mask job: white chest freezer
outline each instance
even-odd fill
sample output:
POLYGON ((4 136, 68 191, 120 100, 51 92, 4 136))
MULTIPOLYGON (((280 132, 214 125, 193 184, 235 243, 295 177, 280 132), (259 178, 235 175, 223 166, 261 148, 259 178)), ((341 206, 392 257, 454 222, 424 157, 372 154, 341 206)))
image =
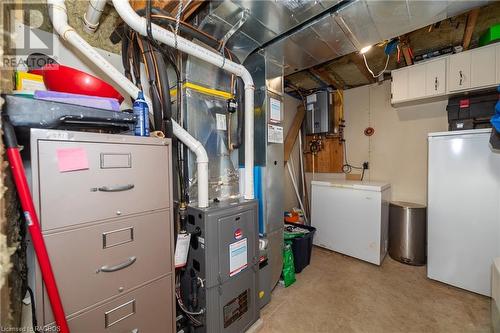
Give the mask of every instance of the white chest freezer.
POLYGON ((491 267, 495 258, 500 256, 500 152, 494 152, 489 146, 490 129, 436 133, 429 134, 428 183, 428 265, 427 269, 428 277, 461 288, 489 296, 491 295, 491 267))
POLYGON ((377 265, 381 264, 387 252, 388 242, 388 226, 390 191, 390 184, 383 182, 337 180, 332 182, 318 181, 312 181, 312 210, 311 223, 317 230, 313 241, 315 245, 357 258, 377 265))

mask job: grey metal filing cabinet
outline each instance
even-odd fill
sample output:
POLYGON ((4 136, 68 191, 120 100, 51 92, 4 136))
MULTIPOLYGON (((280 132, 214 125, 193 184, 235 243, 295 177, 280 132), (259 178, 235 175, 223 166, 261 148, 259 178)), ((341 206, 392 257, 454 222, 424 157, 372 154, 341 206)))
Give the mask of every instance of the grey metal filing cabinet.
MULTIPOLYGON (((40 220, 42 230, 71 332, 134 332, 141 333, 174 331, 175 322, 172 203, 171 140, 107 134, 32 129, 30 141, 32 193, 40 220)), ((43 325, 53 325, 53 316, 36 261, 32 258, 30 283, 35 289, 38 322, 43 325)))

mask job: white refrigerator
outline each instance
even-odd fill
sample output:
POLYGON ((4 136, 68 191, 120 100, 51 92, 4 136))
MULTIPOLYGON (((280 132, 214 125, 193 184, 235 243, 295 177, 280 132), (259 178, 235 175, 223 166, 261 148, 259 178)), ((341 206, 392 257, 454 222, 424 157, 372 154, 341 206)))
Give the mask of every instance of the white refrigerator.
POLYGON ((494 257, 500 256, 500 152, 494 152, 489 146, 490 129, 434 133, 429 134, 428 139, 428 261, 427 273, 429 278, 484 295, 491 296, 491 269, 494 257))

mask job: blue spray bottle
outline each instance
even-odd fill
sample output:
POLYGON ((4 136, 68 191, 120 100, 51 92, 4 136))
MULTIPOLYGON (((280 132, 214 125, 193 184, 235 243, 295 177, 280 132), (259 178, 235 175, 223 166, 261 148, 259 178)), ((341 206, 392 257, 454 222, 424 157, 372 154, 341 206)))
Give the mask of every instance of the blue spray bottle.
POLYGON ((143 91, 139 91, 137 99, 133 102, 133 112, 136 117, 136 123, 134 129, 134 136, 149 136, 149 109, 147 103, 144 98, 143 91))

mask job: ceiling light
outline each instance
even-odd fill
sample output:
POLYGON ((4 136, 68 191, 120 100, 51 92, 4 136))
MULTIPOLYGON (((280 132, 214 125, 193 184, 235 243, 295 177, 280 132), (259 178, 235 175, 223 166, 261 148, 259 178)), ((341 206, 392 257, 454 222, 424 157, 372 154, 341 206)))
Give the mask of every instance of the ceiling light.
POLYGON ((360 54, 364 54, 370 50, 372 46, 370 45, 368 46, 363 47, 360 51, 360 54))

